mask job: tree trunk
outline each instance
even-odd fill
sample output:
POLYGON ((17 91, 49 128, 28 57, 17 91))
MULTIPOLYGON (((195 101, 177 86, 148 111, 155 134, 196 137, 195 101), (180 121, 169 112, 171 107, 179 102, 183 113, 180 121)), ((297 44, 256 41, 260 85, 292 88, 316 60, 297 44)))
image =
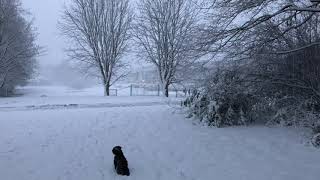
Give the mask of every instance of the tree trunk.
POLYGON ((165 88, 165 97, 169 97, 169 83, 166 83, 165 88))
POLYGON ((110 96, 110 83, 105 83, 104 88, 104 96, 110 96))

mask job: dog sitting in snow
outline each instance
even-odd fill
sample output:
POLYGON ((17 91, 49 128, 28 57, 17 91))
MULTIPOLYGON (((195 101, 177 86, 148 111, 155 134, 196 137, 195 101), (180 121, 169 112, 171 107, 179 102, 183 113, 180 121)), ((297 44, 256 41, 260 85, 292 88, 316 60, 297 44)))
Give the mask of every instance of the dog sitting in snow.
POLYGON ((115 146, 112 150, 113 154, 115 155, 114 158, 114 166, 117 173, 117 174, 122 175, 124 175, 129 176, 130 174, 128 166, 128 163, 122 151, 120 146, 115 146))

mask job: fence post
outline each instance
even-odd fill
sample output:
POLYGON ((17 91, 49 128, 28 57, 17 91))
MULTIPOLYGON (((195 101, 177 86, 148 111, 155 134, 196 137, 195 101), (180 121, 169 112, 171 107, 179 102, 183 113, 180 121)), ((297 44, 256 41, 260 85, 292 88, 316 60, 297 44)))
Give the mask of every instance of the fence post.
POLYGON ((116 89, 116 96, 118 96, 118 89, 116 89))
POLYGON ((178 90, 176 88, 175 92, 176 90, 176 99, 178 96, 178 90))
POLYGON ((130 88, 130 96, 134 95, 132 93, 133 89, 133 85, 131 83, 130 88))
POLYGON ((160 85, 158 83, 158 91, 157 95, 160 96, 160 85))

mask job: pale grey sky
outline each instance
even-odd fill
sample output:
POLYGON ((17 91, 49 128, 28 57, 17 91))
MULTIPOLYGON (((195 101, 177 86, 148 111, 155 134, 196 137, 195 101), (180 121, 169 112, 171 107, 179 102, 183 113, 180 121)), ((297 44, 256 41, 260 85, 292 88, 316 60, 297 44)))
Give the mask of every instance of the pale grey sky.
POLYGON ((21 0, 24 8, 25 9, 30 12, 35 19, 34 25, 37 29, 38 35, 38 44, 44 47, 46 51, 44 55, 39 58, 39 62, 42 66, 59 64, 62 61, 66 59, 65 54, 63 50, 65 46, 64 45, 63 37, 61 37, 57 28, 57 23, 61 15, 63 8, 63 6, 66 0, 21 0))
MULTIPOLYGON (((65 37, 61 36, 58 27, 58 21, 60 20, 63 10, 65 4, 71 0, 21 0, 24 9, 31 13, 31 15, 34 19, 34 27, 37 29, 38 37, 37 43, 45 49, 45 52, 42 56, 38 57, 40 68, 38 72, 38 78, 50 79, 51 82, 60 82, 61 77, 70 76, 70 72, 63 73, 59 70, 59 74, 56 74, 56 70, 60 68, 63 61, 67 62, 68 58, 64 49, 68 47, 64 40, 65 37)), ((142 64, 146 64, 137 60, 134 54, 129 54, 123 59, 130 64, 130 69, 135 68, 139 69, 142 68, 142 64)), ((81 79, 79 74, 74 74, 76 75, 71 77, 77 77, 83 84, 83 79, 81 79)), ((77 69, 67 69, 68 71, 72 71, 73 73, 77 73, 77 69)), ((134 4, 137 0, 131 0, 134 4)), ((77 83, 77 78, 73 80, 77 83)))
MULTIPOLYGON (((63 37, 60 33, 58 27, 58 22, 62 16, 64 5, 71 1, 69 0, 21 0, 24 9, 31 13, 31 15, 34 19, 34 26, 37 30, 38 36, 38 41, 37 43, 45 49, 45 53, 41 56, 37 58, 41 69, 38 70, 38 78, 46 78, 53 82, 59 82, 61 78, 59 77, 69 76, 70 72, 62 73, 60 70, 59 74, 55 74, 55 69, 61 67, 61 62, 68 62, 68 58, 64 49, 68 47, 63 37)), ((125 62, 129 63, 129 70, 138 71, 149 65, 150 64, 145 64, 145 62, 141 60, 139 61, 133 53, 128 53, 124 58, 125 62)), ((67 70, 77 73, 77 69, 69 69, 67 70)), ((76 74, 79 78, 82 83, 83 80, 79 77, 82 75, 76 74)), ((132 4, 136 2, 136 0, 131 0, 132 4)))
MULTIPOLYGON (((39 62, 42 67, 46 67, 48 65, 55 65, 59 64, 63 61, 67 60, 66 54, 64 50, 67 46, 63 39, 65 38, 60 34, 57 25, 59 20, 62 14, 63 8, 66 3, 71 1, 69 0, 21 0, 23 6, 26 10, 30 12, 35 19, 34 25, 37 29, 38 35, 38 44, 44 47, 46 51, 44 55, 38 58, 39 62)), ((136 58, 131 54, 126 58, 129 62, 136 58)), ((131 0, 133 6, 136 2, 136 0, 131 0)))

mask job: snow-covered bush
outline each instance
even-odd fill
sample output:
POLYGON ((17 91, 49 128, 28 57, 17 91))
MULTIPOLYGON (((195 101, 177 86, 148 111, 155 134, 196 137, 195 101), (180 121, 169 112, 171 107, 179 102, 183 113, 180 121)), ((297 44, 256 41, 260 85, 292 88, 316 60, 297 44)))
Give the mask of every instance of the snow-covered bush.
MULTIPOLYGON (((227 64, 223 66, 220 66, 213 71, 211 75, 204 80, 205 83, 198 89, 193 91, 192 95, 182 104, 189 108, 189 117, 195 117, 211 126, 215 126, 219 127, 223 126, 246 125, 255 121, 269 125, 296 126, 307 127, 312 128, 316 122, 320 120, 320 101, 315 95, 307 90, 285 86, 272 81, 263 75, 265 69, 255 69, 256 65, 248 66, 241 65, 233 66, 227 64)), ((281 66, 291 66, 289 65, 277 65, 280 67, 274 67, 275 74, 278 74, 286 69, 290 69, 281 66)))
POLYGON ((312 144, 316 147, 320 147, 320 133, 318 133, 314 135, 312 139, 312 144))
POLYGON ((187 107, 189 107, 189 117, 194 117, 198 118, 202 121, 206 122, 208 125, 220 127, 225 126, 242 125, 246 125, 252 122, 251 113, 251 108, 246 98, 247 98, 245 94, 238 94, 234 96, 236 97, 225 99, 217 97, 211 97, 205 94, 201 95, 197 96, 199 98, 190 98, 186 100, 187 107), (242 96, 244 98, 235 98, 242 96))
POLYGON ((217 70, 214 75, 208 78, 204 87, 199 90, 194 90, 191 96, 184 101, 183 105, 189 108, 189 117, 195 117, 211 126, 215 126, 219 127, 226 126, 242 125, 246 125, 252 122, 251 111, 253 107, 253 98, 242 88, 236 84, 238 78, 236 73, 229 71, 225 71, 217 70))
MULTIPOLYGON (((313 126, 313 133, 315 134, 320 133, 320 123, 318 124, 313 126)), ((320 118, 319 117, 319 119, 320 119, 320 118)))
POLYGON ((290 97, 274 98, 272 103, 271 104, 270 103, 268 120, 266 121, 268 125, 279 125, 277 124, 284 126, 295 126, 312 128, 315 132, 313 133, 317 133, 320 132, 319 119, 320 121, 320 115, 319 111, 315 110, 312 108, 310 108, 310 103, 307 101, 302 99, 298 99, 295 97, 290 97))

